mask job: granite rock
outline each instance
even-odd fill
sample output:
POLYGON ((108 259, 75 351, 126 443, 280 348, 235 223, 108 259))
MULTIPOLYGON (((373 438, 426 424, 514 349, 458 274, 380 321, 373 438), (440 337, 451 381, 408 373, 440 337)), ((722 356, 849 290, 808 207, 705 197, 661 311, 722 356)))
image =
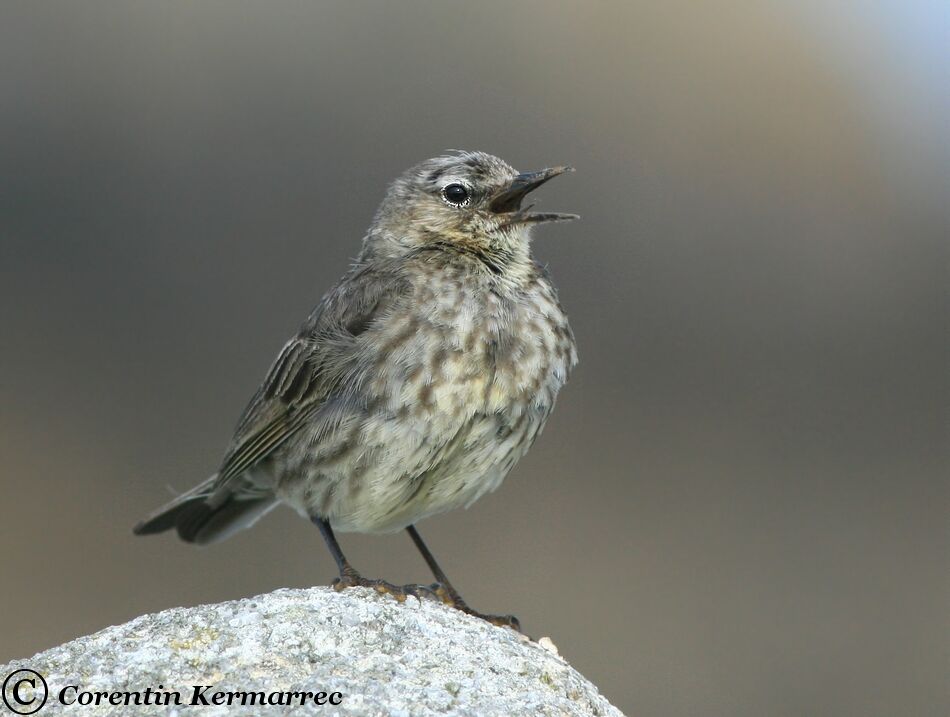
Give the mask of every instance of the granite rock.
MULTIPOLYGON (((117 715, 146 714, 213 716, 238 714, 401 715, 509 716, 518 715, 622 715, 590 683, 559 656, 548 638, 533 642, 509 629, 496 627, 431 600, 408 598, 405 604, 361 587, 338 593, 328 588, 280 590, 252 598, 196 607, 178 608, 144 616, 0 667, 1 677, 27 667, 45 677, 47 702, 37 714, 117 715), (100 705, 78 703, 98 699, 100 705)), ((20 684, 20 699, 43 698, 41 683, 34 694, 28 682, 20 684)), ((27 672, 7 683, 4 696, 11 700, 13 687, 27 672)))

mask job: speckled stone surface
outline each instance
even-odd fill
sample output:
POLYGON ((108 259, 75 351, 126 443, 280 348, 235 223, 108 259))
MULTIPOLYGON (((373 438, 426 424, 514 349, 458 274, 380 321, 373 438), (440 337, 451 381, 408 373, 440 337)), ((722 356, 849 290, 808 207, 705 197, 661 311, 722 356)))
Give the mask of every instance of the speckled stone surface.
MULTIPOLYGON (((240 714, 405 715, 509 716, 514 715, 621 715, 591 684, 556 654, 549 640, 537 645, 507 629, 495 627, 433 601, 410 598, 402 604, 363 588, 337 593, 327 587, 302 590, 281 590, 249 599, 188 608, 178 608, 144 616, 0 667, 2 678, 19 668, 32 668, 46 678, 49 699, 37 715, 61 714, 104 715, 154 714, 207 716, 240 714), (179 694, 182 705, 149 705, 124 704, 125 696, 112 697, 121 704, 79 705, 62 705, 58 694, 69 685, 64 701, 76 701, 79 692, 137 692, 144 701, 146 688, 179 694), (293 692, 341 692, 340 705, 316 704, 312 698, 278 694, 293 692), (267 700, 285 704, 240 704, 252 699, 240 693, 262 692, 267 700), (213 704, 214 693, 235 692, 230 704, 213 704), (210 704, 191 704, 196 686, 212 686, 200 693, 210 704)), ((10 713, 3 705, 0 714, 10 713)))

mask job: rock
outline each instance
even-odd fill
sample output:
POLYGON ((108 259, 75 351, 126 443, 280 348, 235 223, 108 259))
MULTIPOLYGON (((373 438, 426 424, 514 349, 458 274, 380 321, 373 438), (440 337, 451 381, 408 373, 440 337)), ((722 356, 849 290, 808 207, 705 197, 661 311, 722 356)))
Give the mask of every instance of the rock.
MULTIPOLYGON (((301 590, 286 589, 248 599, 188 608, 178 608, 144 616, 0 667, 0 678, 27 667, 45 677, 47 700, 39 714, 115 715, 146 714, 211 716, 229 714, 412 715, 502 716, 525 715, 588 715, 623 716, 591 684, 558 655, 550 639, 543 647, 510 630, 494 626, 436 602, 411 598, 401 604, 391 597, 360 588, 337 593, 327 587, 301 590)), ((42 685, 32 694, 29 683, 20 683, 20 699, 43 698, 42 685)), ((3 697, 11 700, 13 687, 27 672, 8 680, 3 697)))

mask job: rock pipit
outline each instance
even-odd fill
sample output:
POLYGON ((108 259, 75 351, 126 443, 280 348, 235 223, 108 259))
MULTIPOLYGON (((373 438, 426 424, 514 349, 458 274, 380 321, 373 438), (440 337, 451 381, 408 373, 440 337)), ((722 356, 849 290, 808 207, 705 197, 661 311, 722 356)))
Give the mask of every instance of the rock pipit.
POLYGON ((326 294, 296 335, 285 345, 240 420, 218 473, 155 512, 134 529, 140 536, 175 528, 184 541, 209 544, 250 525, 281 501, 316 523, 339 567, 335 587, 365 586, 397 596, 433 594, 448 604, 501 625, 520 627, 515 617, 483 615, 470 609, 456 592, 413 526, 423 518, 469 504, 498 486, 539 435, 576 360, 574 337, 546 271, 531 257, 530 235, 534 225, 577 218, 569 214, 534 212, 522 202, 529 192, 570 168, 560 167, 521 174, 499 158, 480 152, 455 152, 415 165, 392 184, 363 241, 362 250, 349 272, 326 294), (438 581, 431 586, 399 585, 364 578, 346 561, 333 530, 386 533, 406 529, 438 581))

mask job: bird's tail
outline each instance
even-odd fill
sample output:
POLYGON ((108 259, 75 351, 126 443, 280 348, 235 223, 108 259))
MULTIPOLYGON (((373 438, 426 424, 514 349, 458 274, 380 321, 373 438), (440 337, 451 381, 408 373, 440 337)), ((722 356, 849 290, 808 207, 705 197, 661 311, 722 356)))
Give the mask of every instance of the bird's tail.
POLYGON ((208 544, 223 540, 239 530, 249 527, 278 503, 272 493, 263 493, 259 490, 240 491, 225 487, 215 489, 217 476, 213 475, 207 480, 158 509, 136 525, 133 531, 137 536, 159 533, 175 528, 181 539, 189 543, 208 544))

